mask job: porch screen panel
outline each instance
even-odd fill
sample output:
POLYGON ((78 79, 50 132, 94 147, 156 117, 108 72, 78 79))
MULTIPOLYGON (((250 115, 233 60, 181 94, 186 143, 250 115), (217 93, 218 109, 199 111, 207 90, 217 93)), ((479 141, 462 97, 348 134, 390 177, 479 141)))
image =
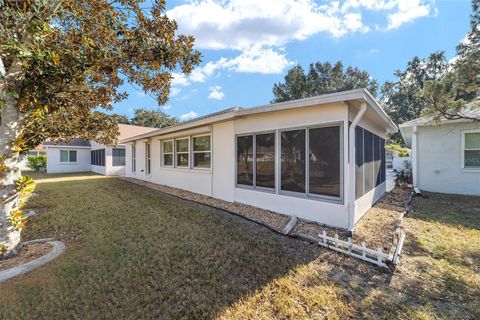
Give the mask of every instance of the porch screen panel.
POLYGON ((386 179, 386 170, 385 157, 386 159, 385 150, 385 139, 381 138, 380 139, 380 143, 381 161, 381 183, 384 183, 386 179))
POLYGON ((373 189, 375 184, 374 177, 374 135, 370 132, 368 130, 364 130, 364 179, 365 183, 364 186, 364 193, 366 193, 373 189))
POLYGON ((356 142, 355 159, 356 164, 355 169, 355 177, 356 175, 355 182, 356 180, 355 189, 356 199, 360 198, 364 193, 364 158, 363 160, 364 154, 364 129, 358 126, 355 129, 355 138, 356 142))
POLYGON ((340 126, 333 126, 331 127, 325 127, 310 129, 309 134, 309 193, 314 194, 335 197, 340 197, 340 182, 341 168, 340 159, 341 157, 340 126))
POLYGON ((374 135, 374 178, 375 186, 377 186, 381 184, 381 163, 380 142, 380 137, 376 135, 374 135))
POLYGON ((281 190, 304 193, 306 192, 306 170, 305 166, 306 156, 306 137, 305 130, 300 130, 285 131, 281 133, 281 190))
POLYGON ((275 133, 269 133, 267 134, 258 134, 255 136, 256 140, 256 186, 268 188, 275 188, 275 133))
POLYGON ((119 148, 113 148, 112 151, 112 166, 125 166, 125 149, 119 148))
POLYGON ((254 157, 253 150, 253 135, 246 136, 241 136, 237 137, 237 184, 242 185, 253 186, 253 161, 254 157))

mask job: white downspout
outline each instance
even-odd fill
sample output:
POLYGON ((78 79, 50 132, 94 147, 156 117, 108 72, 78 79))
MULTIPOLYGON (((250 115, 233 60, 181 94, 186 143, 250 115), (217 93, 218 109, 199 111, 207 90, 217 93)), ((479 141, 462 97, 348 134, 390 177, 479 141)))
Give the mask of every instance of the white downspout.
POLYGON ((349 146, 348 179, 348 218, 348 228, 349 232, 353 232, 354 227, 355 211, 355 183, 356 185, 355 176, 355 145, 356 141, 355 136, 355 130, 359 121, 361 120, 367 109, 367 103, 362 103, 359 111, 356 115, 350 126, 349 131, 349 146))
POLYGON ((412 139, 411 148, 412 156, 411 154, 412 173, 413 187, 418 187, 417 182, 418 184, 417 177, 417 159, 418 151, 417 153, 418 148, 417 139, 417 126, 412 127, 412 139))

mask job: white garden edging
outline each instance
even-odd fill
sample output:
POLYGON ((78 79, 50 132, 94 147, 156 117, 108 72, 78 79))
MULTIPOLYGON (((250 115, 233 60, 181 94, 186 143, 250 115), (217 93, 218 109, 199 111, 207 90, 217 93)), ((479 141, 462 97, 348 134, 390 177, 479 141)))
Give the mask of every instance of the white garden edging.
POLYGON ((38 258, 31 261, 12 268, 6 270, 0 271, 0 284, 10 279, 26 273, 31 271, 41 266, 42 266, 58 257, 65 250, 65 246, 63 242, 55 240, 51 238, 46 239, 40 239, 23 242, 22 244, 41 243, 48 243, 52 245, 51 251, 44 255, 38 258))

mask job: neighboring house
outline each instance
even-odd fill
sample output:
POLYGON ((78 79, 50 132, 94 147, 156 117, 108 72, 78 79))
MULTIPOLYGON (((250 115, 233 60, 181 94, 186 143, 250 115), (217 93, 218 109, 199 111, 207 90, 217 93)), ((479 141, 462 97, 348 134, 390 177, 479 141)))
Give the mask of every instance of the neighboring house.
MULTIPOLYGON (((123 175, 125 171, 125 146, 121 144, 115 145, 107 145, 99 144, 93 141, 87 141, 83 139, 73 139, 69 142, 56 143, 48 141, 43 144, 47 149, 47 173, 80 172, 92 171, 104 175, 123 175)), ((156 128, 151 128, 129 125, 119 124, 119 132, 118 141, 137 135, 153 131, 156 128)))
POLYGON ((30 156, 46 155, 46 148, 41 144, 34 149, 28 150, 30 151, 26 154, 21 156, 20 162, 19 166, 21 171, 27 170, 31 170, 31 169, 28 165, 27 159, 29 155, 30 156))
POLYGON ((126 176, 186 190, 228 201, 242 203, 350 230, 363 215, 385 192, 385 157, 384 140, 386 132, 396 132, 397 128, 368 91, 362 89, 330 94, 299 100, 245 109, 233 108, 121 141, 126 145, 126 176))
MULTIPOLYGON (((421 190, 433 192, 472 195, 480 195, 480 123, 463 119, 450 121, 445 120, 435 123, 426 118, 419 118, 400 125, 401 133, 406 143, 411 149, 413 180, 413 184, 421 190)), ((469 116, 480 118, 480 111, 474 112, 469 116)))

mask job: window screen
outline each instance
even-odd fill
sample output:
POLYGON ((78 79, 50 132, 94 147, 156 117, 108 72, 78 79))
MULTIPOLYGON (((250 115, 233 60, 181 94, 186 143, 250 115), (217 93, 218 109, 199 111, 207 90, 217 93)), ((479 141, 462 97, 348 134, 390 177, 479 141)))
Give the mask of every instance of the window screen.
POLYGON ((305 193, 306 189, 305 156, 306 158, 306 137, 305 130, 299 130, 285 131, 281 133, 281 189, 287 191, 298 192, 305 193))
POLYGON ((237 184, 244 185, 253 186, 253 135, 249 135, 247 136, 241 136, 237 137, 237 184))
POLYGON ((341 152, 340 148, 341 144, 340 139, 340 126, 333 126, 331 127, 326 127, 310 129, 309 134, 309 193, 335 197, 340 197, 340 177, 341 167, 340 158, 341 152))
POLYGON ((375 187, 381 184, 381 163, 380 142, 380 137, 376 135, 374 135, 374 176, 373 178, 375 183, 375 187))
POLYGON ((374 188, 374 148, 374 135, 370 132, 368 130, 364 130, 364 182, 365 180, 364 189, 364 193, 366 193, 374 188))
POLYGON ((119 148, 113 148, 112 151, 112 166, 125 166, 125 149, 119 148))
POLYGON ((92 165, 101 166, 105 166, 105 149, 99 149, 95 150, 92 150, 91 153, 91 163, 92 165))
POLYGON ((275 133, 268 133, 266 134, 255 134, 256 146, 256 181, 255 185, 260 187, 271 188, 275 187, 275 133))
POLYGON ((356 181, 355 185, 356 199, 360 198, 364 193, 364 158, 363 160, 364 154, 364 129, 358 126, 355 129, 355 140, 356 144, 355 149, 356 147, 355 154, 355 174, 356 176, 355 181, 356 181))

